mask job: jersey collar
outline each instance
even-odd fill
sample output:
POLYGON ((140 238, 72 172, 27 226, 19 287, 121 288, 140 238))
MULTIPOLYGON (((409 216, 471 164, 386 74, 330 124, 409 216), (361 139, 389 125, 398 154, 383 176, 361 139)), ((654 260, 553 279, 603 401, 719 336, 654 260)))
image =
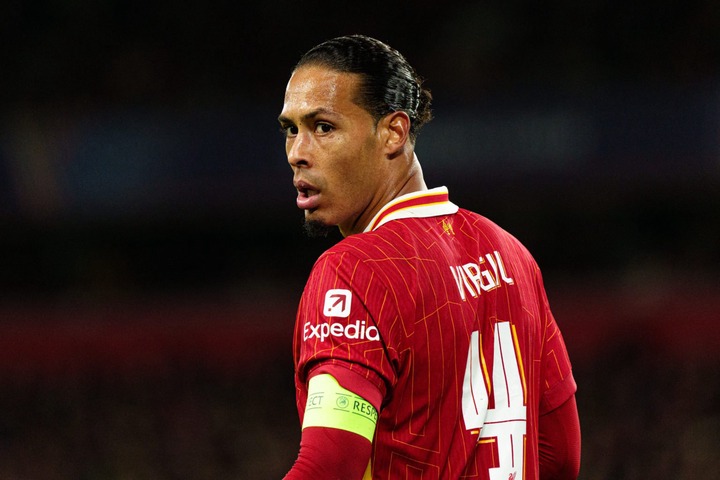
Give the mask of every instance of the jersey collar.
POLYGON ((385 205, 375 216, 365 229, 364 232, 372 231, 384 224, 392 220, 407 218, 423 218, 457 213, 459 207, 450 201, 447 187, 438 187, 429 190, 409 193, 396 198, 385 205))

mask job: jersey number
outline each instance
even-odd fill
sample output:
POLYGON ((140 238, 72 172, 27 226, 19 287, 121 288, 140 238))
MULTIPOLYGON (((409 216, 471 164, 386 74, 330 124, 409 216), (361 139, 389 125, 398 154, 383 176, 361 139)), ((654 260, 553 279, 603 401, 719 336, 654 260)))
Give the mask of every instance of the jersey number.
POLYGON ((462 408, 465 425, 467 430, 479 430, 479 441, 497 442, 498 458, 498 467, 489 469, 490 480, 522 479, 524 475, 525 440, 527 415, 524 397, 523 379, 515 348, 514 333, 509 322, 500 322, 495 325, 492 379, 489 386, 494 396, 494 408, 488 409, 489 396, 484 373, 486 369, 479 332, 472 332, 463 385, 462 408))

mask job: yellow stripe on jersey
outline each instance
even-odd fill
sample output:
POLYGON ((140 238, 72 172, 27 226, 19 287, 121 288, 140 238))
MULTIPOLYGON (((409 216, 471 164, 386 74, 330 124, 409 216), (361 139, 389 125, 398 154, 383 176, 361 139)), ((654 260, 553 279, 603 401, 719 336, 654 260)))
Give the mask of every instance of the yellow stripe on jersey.
POLYGON ((372 480, 372 473, 371 462, 369 462, 365 472, 363 476, 362 480, 372 480))
POLYGON ((340 386, 335 378, 328 374, 320 374, 311 378, 308 387, 308 398, 304 415, 302 428, 313 427, 322 427, 335 428, 358 434, 372 442, 376 426, 378 413, 375 408, 363 398, 340 386))

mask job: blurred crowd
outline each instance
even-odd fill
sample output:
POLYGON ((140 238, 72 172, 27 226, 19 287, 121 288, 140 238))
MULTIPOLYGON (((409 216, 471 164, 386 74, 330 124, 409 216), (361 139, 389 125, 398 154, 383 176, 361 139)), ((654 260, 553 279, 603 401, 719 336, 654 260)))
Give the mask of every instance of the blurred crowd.
MULTIPOLYGON (((160 374, 86 375, 72 379, 28 378, 2 381, 0 400, 0 478, 8 480, 181 480, 280 479, 289 468, 298 449, 299 429, 293 397, 291 366, 287 354, 259 360, 252 370, 222 372, 185 365, 173 365, 160 374)), ((635 343, 609 348, 591 362, 575 363, 575 374, 580 385, 578 396, 583 434, 582 479, 694 479, 720 468, 717 447, 720 443, 720 372, 716 364, 665 361, 661 353, 635 343)))

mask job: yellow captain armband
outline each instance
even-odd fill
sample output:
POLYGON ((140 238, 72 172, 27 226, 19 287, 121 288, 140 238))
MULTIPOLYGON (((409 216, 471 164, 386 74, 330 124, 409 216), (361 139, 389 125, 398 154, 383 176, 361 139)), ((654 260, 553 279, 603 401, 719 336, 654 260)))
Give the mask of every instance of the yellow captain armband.
POLYGON ((340 386, 335 378, 329 374, 319 374, 310 379, 308 387, 308 397, 304 415, 302 428, 313 427, 324 427, 340 429, 358 434, 372 442, 376 426, 378 415, 377 410, 363 398, 340 386))

